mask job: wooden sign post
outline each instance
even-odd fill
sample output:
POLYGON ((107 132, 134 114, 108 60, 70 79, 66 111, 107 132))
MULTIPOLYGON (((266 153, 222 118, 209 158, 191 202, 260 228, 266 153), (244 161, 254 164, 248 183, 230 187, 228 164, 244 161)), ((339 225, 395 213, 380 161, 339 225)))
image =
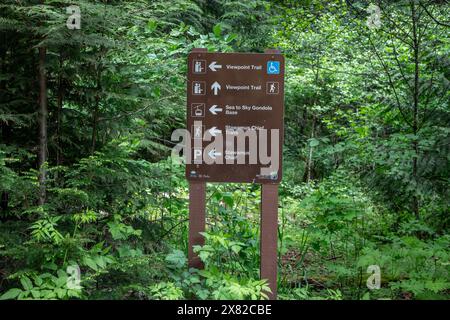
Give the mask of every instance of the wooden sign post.
POLYGON ((261 196, 261 225, 260 232, 261 260, 260 275, 262 279, 267 279, 272 292, 268 294, 271 299, 277 299, 277 267, 278 185, 281 180, 282 172, 283 121, 284 109, 284 58, 278 50, 268 50, 264 53, 208 53, 206 49, 194 49, 188 56, 187 94, 187 128, 190 133, 190 145, 186 157, 186 177, 189 182, 189 267, 203 268, 200 260, 193 251, 193 245, 203 245, 204 239, 199 233, 205 231, 206 199, 206 182, 219 182, 258 183, 262 185, 261 196))

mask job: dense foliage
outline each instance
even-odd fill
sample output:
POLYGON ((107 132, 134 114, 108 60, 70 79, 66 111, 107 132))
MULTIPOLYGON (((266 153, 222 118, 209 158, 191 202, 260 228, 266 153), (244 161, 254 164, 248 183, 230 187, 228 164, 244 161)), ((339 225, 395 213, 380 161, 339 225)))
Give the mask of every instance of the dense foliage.
POLYGON ((205 270, 187 269, 188 194, 183 165, 170 157, 172 131, 185 126, 186 58, 191 49, 203 47, 211 51, 263 52, 265 48, 279 48, 286 56, 284 176, 280 187, 279 250, 279 298, 284 299, 449 299, 450 290, 449 269, 450 157, 450 45, 449 36, 450 18, 448 1, 411 0, 387 1, 191 0, 75 1, 80 10, 80 29, 68 29, 66 8, 74 2, 62 0, 29 1, 2 0, 0 7, 0 295, 1 299, 266 299, 267 282, 259 279, 259 185, 214 184, 208 186, 208 225, 205 245, 195 248, 205 265, 205 270), (375 265, 381 270, 381 288, 369 290, 367 267, 375 265), (71 281, 80 273, 81 283, 71 281))

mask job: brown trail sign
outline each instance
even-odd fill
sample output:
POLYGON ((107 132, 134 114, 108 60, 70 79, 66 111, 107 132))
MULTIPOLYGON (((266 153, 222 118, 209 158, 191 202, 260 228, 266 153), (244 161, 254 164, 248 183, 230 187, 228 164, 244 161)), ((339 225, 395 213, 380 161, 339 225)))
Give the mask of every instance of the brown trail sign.
POLYGON ((276 299, 277 263, 277 228, 278 184, 282 179, 283 116, 284 112, 284 57, 276 50, 268 50, 264 53, 208 53, 206 49, 193 49, 188 58, 187 93, 187 128, 190 133, 190 147, 187 151, 186 178, 190 181, 189 228, 189 266, 202 268, 201 262, 191 249, 195 245, 202 245, 204 240, 199 233, 205 231, 205 202, 206 182, 246 182, 262 184, 261 203, 261 278, 268 279, 271 290, 270 298, 276 299))
POLYGON ((188 58, 187 122, 187 128, 191 133, 191 164, 186 165, 186 178, 191 181, 278 183, 281 179, 282 140, 284 105, 284 57, 280 54, 222 53, 192 52, 188 58), (259 140, 262 128, 267 130, 267 141, 262 145, 264 154, 270 154, 271 148, 277 146, 276 158, 271 161, 278 164, 274 171, 269 174, 262 174, 260 169, 269 166, 261 162, 260 151, 256 145, 252 155, 257 159, 250 164, 250 136, 259 140), (222 139, 226 136, 237 145, 238 137, 243 137, 247 134, 246 146, 240 151, 223 141, 224 148, 219 150, 213 148, 207 149, 208 139, 222 139), (277 143, 272 146, 271 133, 274 128, 278 131, 277 143), (239 154, 246 163, 237 164, 239 154), (243 130, 240 135, 238 129, 243 130))

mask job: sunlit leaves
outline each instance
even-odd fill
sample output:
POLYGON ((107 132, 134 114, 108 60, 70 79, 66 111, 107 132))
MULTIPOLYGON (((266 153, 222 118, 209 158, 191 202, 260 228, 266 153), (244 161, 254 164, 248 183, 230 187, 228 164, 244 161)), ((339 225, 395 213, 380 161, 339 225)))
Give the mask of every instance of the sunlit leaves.
POLYGON ((55 244, 59 244, 63 238, 62 234, 56 229, 57 223, 61 217, 47 217, 42 219, 41 219, 34 222, 29 229, 31 229, 31 235, 35 240, 39 242, 43 242, 47 241, 55 244))

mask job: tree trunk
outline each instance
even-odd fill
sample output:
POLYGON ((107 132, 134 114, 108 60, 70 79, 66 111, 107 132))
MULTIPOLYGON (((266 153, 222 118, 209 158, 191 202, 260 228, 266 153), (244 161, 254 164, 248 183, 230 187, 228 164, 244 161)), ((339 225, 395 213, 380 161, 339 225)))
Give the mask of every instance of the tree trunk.
MULTIPOLYGON (((1 125, 1 143, 6 143, 4 144, 8 145, 10 139, 11 133, 11 128, 6 122, 2 122, 1 125)), ((9 204, 9 192, 5 191, 1 191, 0 205, 1 211, 6 212, 8 208, 9 204)), ((0 219, 1 221, 1 217, 0 215, 0 219)))
POLYGON ((93 155, 96 149, 97 136, 98 126, 99 114, 100 92, 102 87, 101 86, 101 67, 99 64, 97 74, 97 78, 96 91, 97 89, 94 111, 92 119, 92 127, 91 148, 91 154, 93 155))
MULTIPOLYGON (((312 177, 313 155, 313 151, 314 147, 311 145, 309 145, 309 153, 307 163, 307 177, 306 181, 309 185, 311 179, 314 177, 312 177)), ((316 54, 316 58, 315 65, 316 68, 315 73, 315 78, 314 82, 317 88, 319 85, 319 74, 320 70, 319 69, 320 57, 319 53, 321 49, 320 45, 316 54)), ((312 123, 311 127, 310 142, 314 137, 315 139, 316 121, 316 117, 315 110, 312 110, 311 115, 312 113, 312 123)), ((315 92, 312 106, 314 107, 318 104, 319 100, 319 96, 317 92, 315 92)))
MULTIPOLYGON (((7 122, 0 122, 0 134, 1 138, 0 142, 8 145, 10 140, 11 132, 11 128, 7 122)), ((0 205, 1 211, 5 211, 5 213, 8 208, 9 202, 9 194, 6 190, 1 192, 0 205)), ((1 70, 2 74, 7 74, 7 54, 6 50, 2 50, 1 55, 1 59, 2 63, 1 66, 1 70)), ((6 81, 2 80, 0 82, 0 88, 2 92, 6 92, 6 81)), ((6 34, 4 34, 2 41, 6 42, 6 34)), ((0 103, 4 103, 4 95, 0 101, 0 103)), ((2 218, 0 215, 0 220, 2 218)))
POLYGON ((91 154, 93 155, 96 149, 97 134, 98 118, 98 102, 96 102, 96 107, 95 107, 93 116, 92 121, 92 128, 91 147, 91 154))
POLYGON ((47 118, 48 114, 47 101, 47 95, 46 72, 45 67, 46 51, 46 47, 40 47, 39 50, 39 107, 38 115, 39 131, 39 152, 38 156, 39 178, 39 193, 38 204, 43 205, 46 200, 46 177, 47 173, 46 171, 45 164, 47 160, 47 118))
MULTIPOLYGON (((309 153, 307 167, 307 183, 309 183, 312 178, 312 173, 313 151, 314 147, 310 145, 309 149, 309 153)), ((312 124, 310 139, 313 139, 315 136, 315 127, 316 119, 313 115, 312 124)))
MULTIPOLYGON (((417 33, 417 15, 415 3, 411 1, 412 19, 413 42, 414 58, 414 63, 415 69, 414 73, 413 104, 413 130, 414 138, 412 146, 414 153, 412 161, 412 170, 413 180, 417 188, 418 180, 418 163, 419 151, 417 133, 418 135, 418 127, 419 105, 419 87, 420 83, 419 72, 419 41, 417 33)), ((416 193, 414 193, 412 201, 413 201, 412 206, 413 211, 417 219, 419 218, 419 200, 416 193)))
MULTIPOLYGON (((62 73, 63 73, 62 69, 63 65, 63 57, 61 51, 60 55, 59 68, 58 84, 57 103, 56 128, 56 164, 57 166, 61 165, 62 161, 61 133, 62 117, 62 109, 64 96, 63 77, 62 73)), ((56 171, 54 180, 58 180, 57 173, 56 171)))

